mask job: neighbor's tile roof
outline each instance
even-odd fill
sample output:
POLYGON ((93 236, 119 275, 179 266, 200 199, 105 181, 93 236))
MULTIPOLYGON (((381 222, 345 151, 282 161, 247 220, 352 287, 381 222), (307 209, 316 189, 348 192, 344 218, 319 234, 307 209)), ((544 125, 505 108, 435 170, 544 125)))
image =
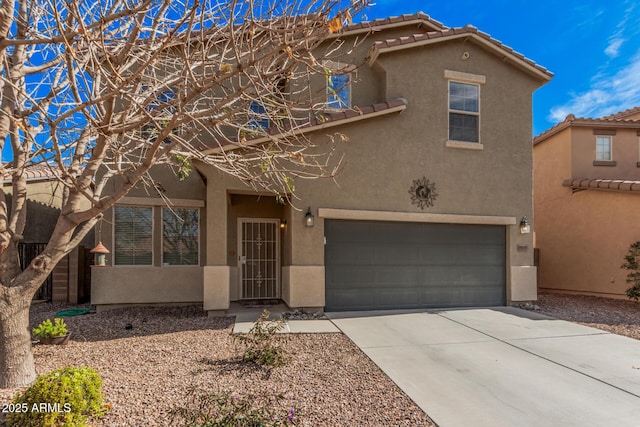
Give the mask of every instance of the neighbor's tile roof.
POLYGON ((621 112, 599 118, 577 118, 572 114, 567 115, 565 120, 555 125, 537 136, 533 140, 534 145, 542 142, 566 128, 573 126, 581 127, 618 128, 636 128, 640 130, 640 119, 627 119, 623 118, 640 112, 640 107, 635 107, 621 112))
MULTIPOLYGON (((58 178, 59 174, 59 170, 56 165, 45 163, 38 163, 36 164, 30 164, 23 169, 23 173, 27 181, 53 180, 58 178)), ((12 180, 11 171, 11 164, 6 163, 4 168, 8 171, 3 178, 3 184, 10 184, 12 180)))
POLYGON ((568 187, 578 190, 585 189, 611 191, 640 192, 640 181, 639 181, 604 179, 582 178, 570 178, 563 181, 562 185, 568 187))
POLYGON ((601 119, 622 119, 625 117, 639 113, 640 113, 640 106, 632 108, 623 111, 606 116, 605 116, 601 119))
POLYGON ((397 38, 379 41, 374 42, 369 54, 368 60, 370 64, 374 62, 379 54, 385 51, 413 47, 443 40, 463 37, 467 36, 476 37, 482 42, 508 57, 535 71, 538 75, 547 80, 552 78, 553 74, 544 67, 540 65, 497 40, 473 26, 467 25, 468 26, 457 28, 444 28, 439 31, 434 31, 397 38))

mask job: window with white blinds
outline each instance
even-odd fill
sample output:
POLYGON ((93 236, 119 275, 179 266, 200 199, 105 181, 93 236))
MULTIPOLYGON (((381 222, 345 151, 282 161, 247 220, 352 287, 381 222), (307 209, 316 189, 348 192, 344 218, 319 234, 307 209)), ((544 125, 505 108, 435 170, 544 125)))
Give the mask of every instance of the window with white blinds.
POLYGON ((114 261, 115 265, 152 265, 153 261, 153 207, 115 206, 114 211, 114 261))
POLYGON ((199 209, 195 208, 162 208, 163 224, 163 265, 199 265, 199 209))

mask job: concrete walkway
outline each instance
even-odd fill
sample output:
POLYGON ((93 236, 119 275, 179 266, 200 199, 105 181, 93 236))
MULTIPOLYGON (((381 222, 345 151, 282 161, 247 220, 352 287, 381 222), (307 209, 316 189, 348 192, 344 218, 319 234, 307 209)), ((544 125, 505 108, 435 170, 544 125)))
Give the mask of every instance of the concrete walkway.
POLYGON ((610 426, 615 427, 640 426, 640 341, 509 307, 479 309, 420 312, 393 314, 388 312, 328 313, 333 322, 360 348, 441 427, 498 426, 559 426, 610 426))
MULTIPOLYGON (((281 318, 282 314, 290 310, 283 304, 267 306, 246 307, 234 303, 226 313, 230 316, 235 316, 236 320, 233 329, 233 333, 248 333, 253 326, 256 320, 265 308, 269 310, 270 314, 270 319, 277 319, 281 318)), ((321 319, 317 320, 286 320, 284 329, 279 333, 340 333, 340 331, 329 319, 321 319)))

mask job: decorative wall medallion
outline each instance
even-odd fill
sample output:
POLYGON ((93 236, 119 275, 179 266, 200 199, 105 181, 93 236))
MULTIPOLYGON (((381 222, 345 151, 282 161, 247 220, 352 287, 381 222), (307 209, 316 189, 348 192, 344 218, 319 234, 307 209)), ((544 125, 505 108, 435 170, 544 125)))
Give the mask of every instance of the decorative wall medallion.
POLYGON ((435 200, 438 195, 435 191, 435 183, 431 182, 425 177, 413 181, 413 184, 410 188, 409 193, 411 196, 412 205, 413 204, 423 209, 434 205, 435 200))

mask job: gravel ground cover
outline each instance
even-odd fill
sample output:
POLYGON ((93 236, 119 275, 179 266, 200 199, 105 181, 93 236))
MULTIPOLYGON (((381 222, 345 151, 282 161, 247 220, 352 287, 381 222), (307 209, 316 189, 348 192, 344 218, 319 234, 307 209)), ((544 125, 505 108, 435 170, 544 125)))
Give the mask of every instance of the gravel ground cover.
POLYGON ((536 303, 540 308, 539 312, 559 319, 570 321, 636 339, 640 339, 640 303, 633 301, 587 296, 552 294, 542 294, 536 303))
MULTIPOLYGON (((249 395, 271 397, 282 394, 284 398, 276 405, 283 410, 294 409, 299 415, 297 426, 434 426, 428 417, 343 334, 292 334, 279 337, 292 356, 290 362, 283 367, 268 370, 239 362, 239 348, 232 336, 233 318, 208 318, 198 306, 174 308, 128 308, 65 319, 72 334, 72 339, 67 346, 34 345, 37 374, 43 374, 61 367, 87 365, 97 369, 104 379, 103 392, 112 410, 92 426, 171 426, 167 413, 173 408, 185 405, 189 398, 201 392, 228 393, 243 398, 249 395)), ((32 307, 31 322, 33 327, 46 318, 53 318, 55 311, 66 307, 49 304, 37 304, 32 307)), ((0 404, 9 402, 16 390, 0 389, 0 404)))

